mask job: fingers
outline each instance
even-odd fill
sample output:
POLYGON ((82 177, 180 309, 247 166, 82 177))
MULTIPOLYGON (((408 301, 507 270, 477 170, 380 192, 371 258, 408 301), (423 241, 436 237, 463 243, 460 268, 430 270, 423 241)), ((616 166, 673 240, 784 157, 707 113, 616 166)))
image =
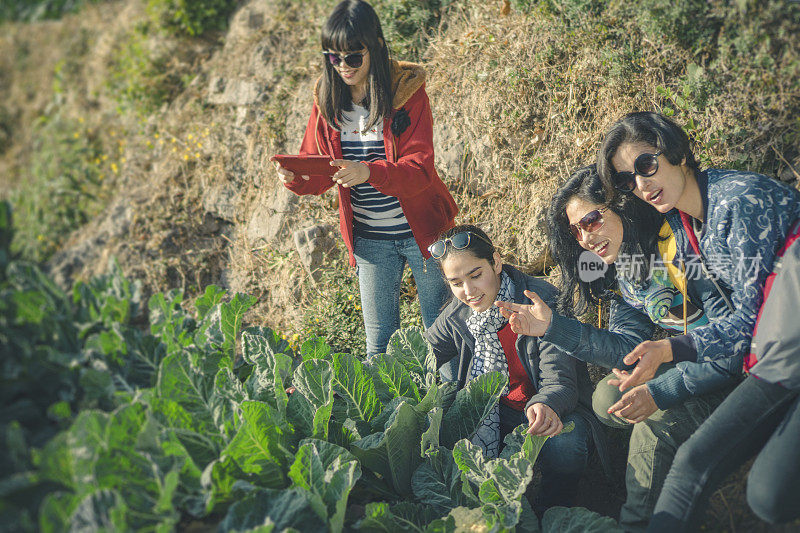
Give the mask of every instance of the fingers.
POLYGON ((499 301, 495 301, 494 304, 501 309, 501 313, 503 309, 513 312, 520 312, 526 309, 524 305, 513 302, 499 301))
POLYGON ((276 161, 276 169, 278 176, 282 183, 287 184, 291 182, 295 178, 295 174, 291 171, 284 168, 278 163, 276 161))
POLYGON ((529 298, 534 305, 547 305, 538 295, 538 294, 534 292, 529 290, 525 290, 524 292, 525 296, 529 298))
POLYGON ((349 162, 350 164, 350 161, 339 159, 335 159, 330 162, 330 166, 346 167, 349 162))
POLYGON ((552 437, 557 435, 561 432, 563 428, 563 424, 560 419, 556 417, 550 429, 541 434, 544 436, 552 437))
POLYGON ((630 395, 625 394, 615 403, 608 408, 607 411, 610 414, 616 414, 623 409, 629 406, 631 403, 630 395))
POLYGON ((612 378, 606 381, 608 384, 615 387, 619 387, 622 382, 629 374, 627 371, 618 369, 613 367, 612 371, 617 378, 612 378))
POLYGON ((541 433, 541 431, 550 426, 551 420, 544 411, 543 409, 538 408, 541 404, 537 404, 534 408, 534 419, 531 421, 529 416, 530 425, 527 433, 536 435, 541 433))
POLYGON ((629 388, 643 384, 650 379, 647 375, 646 371, 640 366, 635 367, 629 375, 622 377, 622 378, 618 386, 621 392, 629 388))
POLYGON ((645 341, 636 346, 632 351, 623 358, 623 362, 627 365, 632 365, 642 357, 648 350, 650 341, 645 341))

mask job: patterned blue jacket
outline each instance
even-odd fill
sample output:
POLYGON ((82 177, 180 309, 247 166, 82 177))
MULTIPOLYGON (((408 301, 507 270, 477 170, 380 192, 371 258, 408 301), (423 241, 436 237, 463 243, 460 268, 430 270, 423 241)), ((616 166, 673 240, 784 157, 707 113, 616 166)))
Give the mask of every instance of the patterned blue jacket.
MULTIPOLYGON (((700 251, 708 270, 729 297, 732 308, 704 309, 709 319, 709 324, 695 328, 686 335, 672 338, 674 361, 715 362, 730 371, 741 371, 742 360, 749 348, 758 311, 762 301, 764 283, 772 268, 776 253, 784 241, 794 221, 800 217, 800 192, 776 180, 760 174, 733 170, 710 169, 697 175, 703 203, 704 222, 698 236, 700 251)), ((675 261, 685 260, 690 265, 697 262, 677 210, 673 210, 666 215, 675 234, 678 251, 675 261)))

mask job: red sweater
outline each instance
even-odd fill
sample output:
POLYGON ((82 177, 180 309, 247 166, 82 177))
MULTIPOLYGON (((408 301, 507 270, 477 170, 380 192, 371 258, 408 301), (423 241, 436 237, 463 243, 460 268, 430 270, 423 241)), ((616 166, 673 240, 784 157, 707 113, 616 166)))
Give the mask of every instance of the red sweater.
POLYGON ((516 348, 517 334, 513 332, 509 324, 507 324, 502 329, 498 331, 498 337, 500 341, 507 359, 509 374, 509 394, 500 398, 503 403, 519 411, 524 411, 527 401, 535 394, 536 390, 529 378, 519 358, 516 348))
MULTIPOLYGON (((370 170, 369 183, 382 194, 397 197, 417 243, 424 257, 430 257, 427 247, 435 241, 441 232, 453 226, 458 207, 436 171, 434 164, 432 117, 430 105, 424 86, 424 71, 415 65, 393 62, 393 84, 396 88, 393 103, 395 111, 403 108, 409 114, 410 126, 396 138, 391 131, 391 118, 384 118, 383 131, 386 160, 365 162, 370 170), (411 93, 405 102, 397 95, 411 93)), ((341 134, 323 119, 315 100, 299 154, 322 154, 341 160, 341 134)), ((349 253, 350 265, 355 266, 353 251, 353 214, 350 199, 350 189, 338 185, 340 229, 349 253)), ((298 176, 285 187, 298 194, 322 194, 335 183, 328 177, 312 176, 307 182, 298 176)))

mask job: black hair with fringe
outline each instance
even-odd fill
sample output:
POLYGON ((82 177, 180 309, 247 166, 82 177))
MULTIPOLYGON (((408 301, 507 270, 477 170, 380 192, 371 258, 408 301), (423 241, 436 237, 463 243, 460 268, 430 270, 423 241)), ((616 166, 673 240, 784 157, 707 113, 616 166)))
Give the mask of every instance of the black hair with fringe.
POLYGON ((621 145, 628 143, 646 143, 661 152, 672 165, 679 165, 684 161, 689 168, 696 172, 700 166, 692 151, 689 138, 685 131, 673 121, 665 116, 654 112, 634 112, 625 115, 621 119, 614 123, 606 134, 598 152, 597 165, 597 170, 603 184, 607 199, 616 194, 612 179, 613 175, 616 171, 611 161, 621 145))
MULTIPOLYGON (((392 114, 392 103, 391 74, 389 52, 378 16, 370 4, 361 0, 344 0, 336 6, 323 26, 321 34, 321 44, 323 51, 352 52, 367 49, 370 63, 367 84, 366 99, 362 104, 369 110, 366 130, 392 114)), ((323 55, 324 71, 319 88, 318 103, 321 114, 329 124, 338 129, 344 112, 352 111, 353 105, 350 89, 341 78, 333 65, 323 55)))

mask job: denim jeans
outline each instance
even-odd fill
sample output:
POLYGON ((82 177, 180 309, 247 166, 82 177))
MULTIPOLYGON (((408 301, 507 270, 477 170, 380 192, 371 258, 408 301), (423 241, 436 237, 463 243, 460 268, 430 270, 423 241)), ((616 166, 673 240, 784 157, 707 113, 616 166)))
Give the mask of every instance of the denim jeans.
MULTIPOLYGON (((731 389, 727 387, 720 391, 689 398, 680 404, 665 410, 658 410, 643 422, 632 425, 625 478, 627 495, 620 512, 619 524, 626 531, 645 531, 668 473, 678 450, 722 402, 731 389)), ((607 380, 616 376, 609 374, 597 384, 592 400, 594 413, 605 425, 617 428, 630 428, 631 424, 607 412, 608 408, 619 400, 622 395, 618 388, 607 384, 607 380)), ((663 364, 656 375, 660 375, 670 367, 663 364)))
MULTIPOLYGON (((588 421, 578 413, 573 411, 560 418, 565 426, 571 422, 575 422, 575 427, 570 433, 563 433, 548 439, 541 450, 536 463, 541 468, 542 476, 541 488, 534 503, 534 508, 538 515, 548 508, 555 506, 571 506, 576 492, 578 483, 587 467, 592 437, 591 427, 588 421)), ((517 425, 528 422, 525 413, 512 409, 501 402, 500 406, 501 424, 501 431, 503 435, 513 430, 517 425)))
POLYGON ((658 499, 648 531, 676 533, 695 529, 708 497, 718 486, 721 481, 754 455, 758 454, 748 476, 747 497, 749 505, 758 516, 770 523, 786 522, 800 517, 800 452, 800 399, 797 393, 749 375, 678 451, 658 499))
POLYGON ((400 327, 400 313, 399 300, 402 277, 406 262, 410 267, 416 285, 420 303, 422 319, 426 328, 432 324, 451 295, 435 261, 431 259, 424 261, 422 254, 414 238, 398 240, 380 240, 368 239, 354 236, 354 255, 356 259, 362 310, 365 327, 368 357, 385 352, 391 335, 400 327))

